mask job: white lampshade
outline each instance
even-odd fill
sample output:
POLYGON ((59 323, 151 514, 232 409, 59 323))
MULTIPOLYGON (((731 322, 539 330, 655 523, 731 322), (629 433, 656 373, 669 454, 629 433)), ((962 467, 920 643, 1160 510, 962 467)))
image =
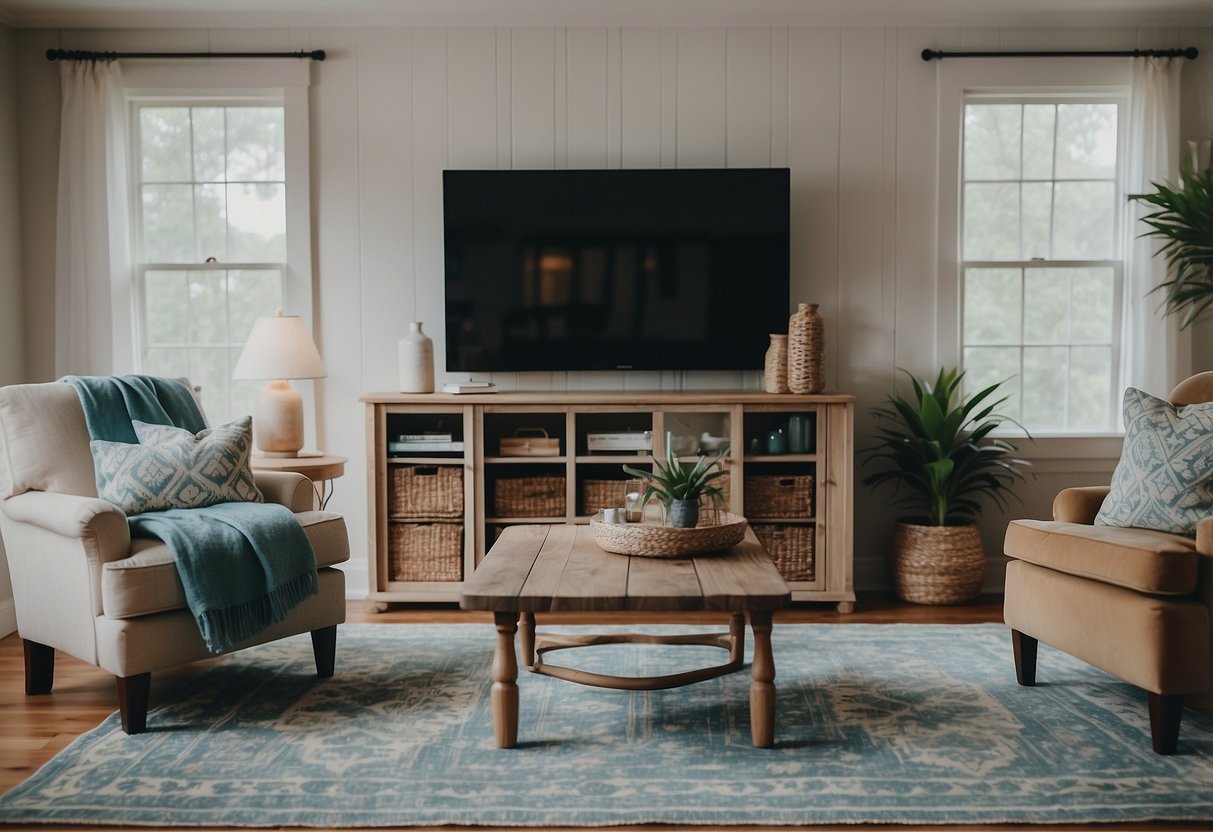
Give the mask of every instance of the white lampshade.
POLYGON ((253 419, 254 434, 257 447, 265 456, 296 457, 304 443, 303 408, 301 395, 289 385, 289 379, 309 379, 326 377, 326 371, 313 340, 298 316, 285 316, 280 309, 276 317, 258 317, 233 372, 233 379, 269 379, 269 384, 257 399, 253 419))
POLYGON ((233 379, 281 380, 322 378, 328 375, 311 335, 299 317, 284 315, 280 310, 275 317, 258 317, 233 371, 233 379))

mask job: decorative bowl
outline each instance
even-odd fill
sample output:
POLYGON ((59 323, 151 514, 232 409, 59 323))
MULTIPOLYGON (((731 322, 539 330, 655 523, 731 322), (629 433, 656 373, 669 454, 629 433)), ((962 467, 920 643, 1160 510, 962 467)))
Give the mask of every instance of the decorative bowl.
POLYGON ((601 512, 590 519, 590 528, 595 541, 605 551, 621 554, 659 558, 676 558, 725 550, 739 543, 744 538, 747 522, 744 517, 721 511, 717 523, 689 528, 676 528, 669 526, 645 523, 603 523, 601 512))

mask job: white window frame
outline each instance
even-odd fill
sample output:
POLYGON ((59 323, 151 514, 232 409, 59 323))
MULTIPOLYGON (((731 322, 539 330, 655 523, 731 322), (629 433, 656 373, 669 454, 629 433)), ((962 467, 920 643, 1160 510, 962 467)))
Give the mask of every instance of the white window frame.
MULTIPOLYGON (((138 215, 139 144, 136 113, 140 105, 157 103, 172 106, 243 104, 258 102, 284 107, 287 260, 281 264, 285 312, 299 316, 315 338, 313 303, 315 284, 312 260, 310 189, 310 146, 308 96, 310 61, 261 60, 227 60, 215 62, 163 61, 130 62, 123 67, 127 101, 130 154, 130 227, 132 231, 132 309, 129 321, 116 321, 115 326, 125 326, 133 352, 132 360, 138 369, 143 353, 143 296, 142 261, 133 256, 142 252, 141 240, 134 238, 142 231, 138 215)), ((304 397, 306 435, 305 447, 317 447, 315 431, 318 424, 313 381, 302 380, 291 383, 304 397)), ((215 264, 176 264, 170 268, 195 271, 240 269, 245 264, 219 263, 215 264)), ((251 264, 256 269, 267 264, 251 264)))
MULTIPOLYGON (((939 152, 938 277, 936 349, 939 360, 944 366, 963 366, 962 328, 963 290, 961 222, 963 206, 963 176, 964 105, 980 99, 1008 102, 1029 100, 1074 98, 1119 100, 1120 105, 1117 190, 1124 194, 1124 136, 1131 71, 1128 59, 1118 58, 947 59, 937 64, 939 99, 939 152)), ((1055 445, 1058 455, 1103 457, 1119 455, 1121 433, 1033 433, 1034 439, 1046 441, 1037 449, 1049 453, 1049 445, 1055 445)), ((1116 249, 1122 286, 1125 243, 1117 227, 1116 249)), ((1013 269, 1014 262, 999 263, 1013 269)), ((1117 361, 1123 358, 1117 350, 1117 361)), ((1118 372, 1112 383, 1118 383, 1118 372)))

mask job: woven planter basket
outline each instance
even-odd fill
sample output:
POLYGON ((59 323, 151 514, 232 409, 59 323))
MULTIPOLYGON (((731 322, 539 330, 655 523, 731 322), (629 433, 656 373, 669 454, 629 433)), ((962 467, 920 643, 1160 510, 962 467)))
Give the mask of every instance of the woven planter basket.
POLYGON ((894 578, 897 595, 906 602, 935 605, 961 604, 971 600, 979 594, 985 574, 985 553, 976 525, 950 526, 932 526, 899 522, 896 529, 894 547, 894 578))

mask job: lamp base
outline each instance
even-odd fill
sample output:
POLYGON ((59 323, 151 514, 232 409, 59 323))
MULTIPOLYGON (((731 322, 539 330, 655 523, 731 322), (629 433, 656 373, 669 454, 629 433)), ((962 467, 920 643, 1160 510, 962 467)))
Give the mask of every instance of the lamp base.
POLYGON ((297 456, 304 443, 303 407, 301 394, 290 386, 289 382, 284 380, 273 380, 256 400, 253 422, 255 444, 259 451, 267 457, 291 458, 297 456))

